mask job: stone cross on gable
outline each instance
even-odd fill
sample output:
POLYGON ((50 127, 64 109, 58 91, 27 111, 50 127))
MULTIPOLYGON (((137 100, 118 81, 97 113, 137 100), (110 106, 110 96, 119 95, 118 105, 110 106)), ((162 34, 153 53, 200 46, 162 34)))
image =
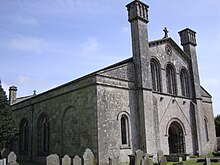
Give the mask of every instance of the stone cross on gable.
POLYGON ((33 93, 33 95, 36 95, 36 92, 38 91, 34 90, 33 93))
POLYGON ((162 38, 168 38, 168 36, 169 30, 168 32, 167 27, 165 27, 163 31, 164 31, 164 37, 162 38))

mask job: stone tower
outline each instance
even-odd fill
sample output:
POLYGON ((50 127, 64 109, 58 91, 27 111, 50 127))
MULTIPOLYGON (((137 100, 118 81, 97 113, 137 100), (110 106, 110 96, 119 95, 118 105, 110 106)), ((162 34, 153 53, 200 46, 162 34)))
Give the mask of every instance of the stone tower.
POLYGON ((17 87, 15 86, 11 86, 9 89, 9 104, 11 105, 16 102, 17 92, 17 87))
POLYGON ((203 143, 202 145, 202 140, 205 135, 203 130, 205 130, 204 125, 204 116, 202 108, 202 100, 201 89, 199 73, 197 58, 196 47, 196 32, 188 28, 185 29, 179 32, 180 37, 184 52, 189 55, 191 60, 190 63, 191 68, 190 71, 192 83, 192 109, 192 114, 191 114, 194 118, 195 130, 194 139, 195 137, 195 141, 194 148, 195 146, 194 152, 199 154, 203 154, 203 151, 201 150, 203 143))
POLYGON ((131 26, 132 49, 133 55, 133 59, 135 71, 136 96, 137 102, 137 119, 137 123, 139 130, 139 148, 146 152, 151 151, 156 151, 156 144, 155 131, 151 128, 154 128, 154 121, 153 106, 152 102, 153 98, 152 91, 152 87, 150 69, 150 61, 151 55, 150 57, 149 47, 147 27, 147 23, 149 22, 148 17, 148 7, 149 6, 138 0, 134 0, 126 6, 128 11, 128 21, 130 22, 131 26))

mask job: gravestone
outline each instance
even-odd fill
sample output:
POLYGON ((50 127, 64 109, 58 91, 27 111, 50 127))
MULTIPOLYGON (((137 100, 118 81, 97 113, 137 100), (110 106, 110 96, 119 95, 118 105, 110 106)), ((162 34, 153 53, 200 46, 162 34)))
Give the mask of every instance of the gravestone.
POLYGON ((166 157, 162 157, 162 158, 159 163, 159 165, 167 165, 167 161, 166 157))
POLYGON ((145 157, 145 158, 141 160, 141 165, 153 165, 153 161, 148 157, 145 157))
POLYGON ((119 165, 119 157, 117 156, 113 156, 111 159, 109 156, 109 165, 119 165))
POLYGON ((73 160, 73 165, 82 165, 82 161, 80 157, 77 155, 76 155, 73 160))
POLYGON ((10 152, 10 154, 8 156, 8 165, 16 165, 19 163, 16 162, 17 158, 16 154, 14 152, 10 152))
POLYGON ((144 152, 142 150, 138 149, 135 153, 135 165, 140 165, 142 159, 144 155, 144 152))
POLYGON ((164 157, 162 149, 161 151, 160 149, 157 153, 158 164, 160 162, 163 157, 164 157))
POLYGON ((62 159, 62 165, 71 165, 71 158, 67 155, 65 155, 62 159))
POLYGON ((3 148, 1 151, 1 158, 6 158, 7 159, 10 152, 11 151, 6 148, 3 148))
POLYGON ((94 155, 91 150, 87 148, 85 152, 84 153, 83 157, 84 161, 84 165, 95 165, 95 159, 94 155))
POLYGON ((56 154, 53 154, 49 155, 46 159, 46 165, 60 165, 59 158, 60 157, 56 154))
POLYGON ((6 165, 6 158, 2 158, 4 159, 0 159, 0 165, 6 165))
POLYGON ((211 165, 211 163, 210 158, 206 158, 205 161, 204 165, 211 165))
POLYGON ((157 153, 154 153, 153 158, 152 156, 152 160, 154 164, 158 164, 157 153))

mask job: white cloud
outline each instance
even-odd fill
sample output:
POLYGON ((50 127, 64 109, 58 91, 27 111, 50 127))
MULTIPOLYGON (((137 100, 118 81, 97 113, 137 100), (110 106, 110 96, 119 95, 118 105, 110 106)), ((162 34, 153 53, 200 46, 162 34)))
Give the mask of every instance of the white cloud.
POLYGON ((38 77, 36 78, 31 76, 25 75, 19 75, 16 81, 18 82, 16 84, 18 88, 18 94, 19 96, 23 96, 33 94, 33 91, 36 90, 38 94, 50 88, 51 86, 47 81, 43 79, 38 77))
POLYGON ((18 78, 18 80, 19 84, 26 85, 32 84, 31 83, 31 78, 28 76, 20 75, 18 78))
POLYGON ((89 37, 85 40, 86 41, 80 44, 82 53, 85 54, 92 54, 97 52, 101 50, 102 46, 101 45, 97 39, 98 38, 93 37, 89 37))
POLYGON ((34 37, 24 36, 20 36, 16 38, 10 40, 8 45, 9 47, 10 48, 21 51, 28 51, 37 53, 41 53, 46 47, 47 44, 43 39, 34 37))
POLYGON ((130 32, 130 28, 128 27, 123 27, 122 29, 122 33, 123 32, 125 33, 130 32))

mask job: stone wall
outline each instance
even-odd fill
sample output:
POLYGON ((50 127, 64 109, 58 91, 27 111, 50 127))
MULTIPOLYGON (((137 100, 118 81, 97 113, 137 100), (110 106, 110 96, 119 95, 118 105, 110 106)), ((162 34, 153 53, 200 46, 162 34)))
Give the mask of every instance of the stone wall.
MULTIPOLYGON (((49 118, 50 129, 49 144, 49 149, 50 153, 58 153, 59 155, 70 154, 82 154, 87 147, 91 148, 96 155, 97 153, 97 139, 96 104, 96 88, 94 85, 93 76, 76 83, 73 82, 55 89, 39 95, 34 98, 25 101, 17 104, 12 107, 14 109, 13 114, 15 116, 16 122, 18 128, 22 119, 27 118, 29 123, 29 132, 30 136, 29 141, 29 154, 25 156, 30 159, 32 155, 33 160, 38 161, 44 161, 45 157, 38 156, 38 145, 37 125, 38 119, 41 114, 47 114, 49 118)), ((16 151, 19 151, 18 147, 16 151)), ((19 144, 16 146, 19 147, 19 144)))
POLYGON ((98 129, 98 136, 99 134, 98 143, 98 149, 99 153, 100 163, 104 165, 108 160, 108 156, 115 157, 119 157, 121 162, 128 162, 128 155, 132 153, 132 148, 135 147, 137 139, 137 131, 135 123, 135 101, 134 103, 135 97, 135 92, 128 89, 122 89, 108 86, 98 85, 97 88, 97 99, 98 129), (121 115, 126 115, 129 119, 129 145, 125 146, 121 145, 120 119, 121 115))
MULTIPOLYGON (((206 154, 217 149, 216 139, 216 135, 214 119, 213 108, 211 103, 209 102, 204 102, 203 100, 202 104, 204 112, 204 117, 203 122, 205 118, 206 119, 208 128, 207 131, 208 131, 208 135, 207 139, 205 134, 205 139, 202 140, 205 142, 203 146, 203 154, 206 154)), ((203 124, 205 124, 204 122, 203 124)), ((204 131, 205 133, 205 130, 204 131)))
POLYGON ((136 144, 137 135, 135 123, 136 119, 134 118, 138 115, 134 114, 135 110, 135 92, 130 89, 134 89, 134 67, 132 62, 129 62, 133 59, 129 59, 122 62, 118 65, 105 69, 102 71, 98 72, 97 79, 97 109, 98 141, 99 163, 105 165, 103 164, 108 164, 109 157, 119 157, 121 162, 128 162, 128 155, 132 153, 132 149, 136 144), (121 145, 120 119, 121 115, 126 115, 129 119, 129 145, 125 146, 121 145))

